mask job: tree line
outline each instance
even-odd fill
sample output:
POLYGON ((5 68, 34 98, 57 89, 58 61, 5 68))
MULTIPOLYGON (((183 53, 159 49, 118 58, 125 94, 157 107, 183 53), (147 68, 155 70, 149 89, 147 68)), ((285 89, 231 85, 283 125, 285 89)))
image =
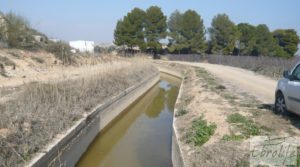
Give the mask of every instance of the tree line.
POLYGON ((294 29, 279 29, 271 32, 266 24, 261 24, 256 26, 246 23, 235 24, 226 14, 218 14, 213 19, 210 27, 206 29, 204 25, 201 17, 195 10, 188 10, 182 13, 177 10, 172 13, 168 19, 159 7, 155 6, 151 6, 145 11, 139 8, 135 8, 120 20, 117 23, 114 35, 114 43, 118 46, 122 46, 131 49, 138 46, 141 51, 150 51, 155 54, 163 49, 161 41, 167 38, 168 42, 167 52, 175 54, 210 54, 233 55, 271 56, 282 57, 293 57, 298 49, 299 37, 294 29))

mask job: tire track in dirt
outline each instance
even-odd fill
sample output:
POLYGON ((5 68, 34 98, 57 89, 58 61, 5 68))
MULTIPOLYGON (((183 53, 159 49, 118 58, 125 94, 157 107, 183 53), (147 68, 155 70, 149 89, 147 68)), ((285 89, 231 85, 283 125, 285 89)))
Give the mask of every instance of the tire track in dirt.
POLYGON ((251 71, 238 68, 221 65, 212 64, 204 63, 199 63, 183 62, 175 61, 174 63, 182 64, 197 67, 201 67, 205 69, 211 73, 225 82, 227 82, 237 87, 242 89, 248 93, 256 97, 263 102, 267 104, 273 104, 274 102, 274 97, 276 86, 276 81, 267 77, 260 75, 257 74, 251 71))

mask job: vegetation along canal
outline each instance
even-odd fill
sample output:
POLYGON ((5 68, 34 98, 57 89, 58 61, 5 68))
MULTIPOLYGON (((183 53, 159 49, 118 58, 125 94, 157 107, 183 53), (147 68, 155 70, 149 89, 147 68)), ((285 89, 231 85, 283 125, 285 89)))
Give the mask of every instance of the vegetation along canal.
POLYGON ((82 157, 76 166, 82 167, 86 166, 93 167, 118 167, 122 166, 127 167, 146 167, 161 166, 168 167, 172 166, 171 157, 171 144, 172 130, 173 112, 180 85, 181 80, 161 73, 161 81, 152 88, 141 98, 132 105, 120 116, 98 135, 90 146, 86 153, 82 157))

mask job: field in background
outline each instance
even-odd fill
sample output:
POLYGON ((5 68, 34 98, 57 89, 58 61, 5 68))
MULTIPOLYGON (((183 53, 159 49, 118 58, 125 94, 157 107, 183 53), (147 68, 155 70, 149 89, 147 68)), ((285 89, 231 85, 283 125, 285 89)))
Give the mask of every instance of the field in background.
POLYGON ((213 55, 201 56, 199 55, 191 54, 189 55, 169 55, 165 56, 170 60, 175 61, 181 61, 200 62, 204 62, 208 63, 225 65, 230 66, 237 67, 253 71, 263 75, 269 76, 269 77, 277 79, 281 77, 282 77, 283 72, 284 70, 288 70, 294 66, 299 60, 300 62, 300 57, 296 57, 291 59, 288 59, 272 57, 258 56, 259 57, 251 56, 235 56, 213 55))

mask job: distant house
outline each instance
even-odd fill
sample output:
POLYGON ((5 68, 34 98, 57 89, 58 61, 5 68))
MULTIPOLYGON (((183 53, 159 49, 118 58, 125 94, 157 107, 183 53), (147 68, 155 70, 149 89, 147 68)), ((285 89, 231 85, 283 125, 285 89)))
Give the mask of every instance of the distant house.
POLYGON ((162 49, 164 49, 164 50, 168 48, 167 44, 162 44, 162 49))
POLYGON ((52 38, 50 39, 49 40, 55 43, 61 41, 60 39, 52 38))
POLYGON ((47 38, 45 36, 39 35, 33 35, 34 38, 37 42, 42 43, 46 42, 47 38))
POLYGON ((74 50, 72 51, 77 51, 77 50, 81 52, 85 52, 94 53, 94 51, 95 43, 92 41, 85 41, 80 40, 76 41, 70 41, 69 44, 74 50))

